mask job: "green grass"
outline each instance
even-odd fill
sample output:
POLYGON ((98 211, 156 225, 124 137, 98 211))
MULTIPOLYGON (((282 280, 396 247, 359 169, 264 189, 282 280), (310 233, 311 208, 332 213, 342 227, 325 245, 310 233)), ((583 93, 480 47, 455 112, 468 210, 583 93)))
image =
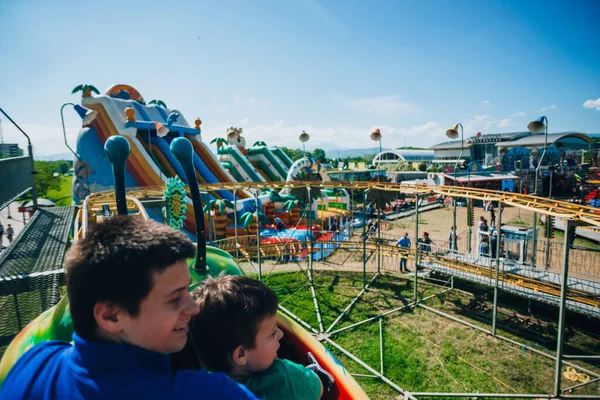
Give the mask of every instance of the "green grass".
POLYGON ((52 201, 56 203, 57 206, 67 206, 71 205, 72 193, 72 186, 73 176, 61 176, 60 188, 57 190, 49 190, 47 194, 47 198, 52 201))
MULTIPOLYGON (((554 362, 473 329, 419 308, 392 314, 384 318, 384 360, 385 376, 404 389, 412 391, 533 393, 551 393, 554 380, 554 362)), ((413 288, 411 280, 386 275, 379 277, 343 320, 334 329, 352 324, 408 303, 412 300, 413 288)), ((316 273, 315 285, 325 330, 362 289, 362 273, 321 271, 316 273)), ((276 292, 281 304, 313 327, 319 328, 310 288, 302 272, 273 274, 263 279, 276 292)), ((514 310, 501 308, 499 312, 498 323, 500 334, 551 353, 555 351, 556 329, 552 321, 519 322, 514 310)), ((430 306, 467 320, 472 323, 490 329, 491 309, 488 292, 479 287, 477 297, 456 290, 427 301, 430 306)), ((379 333, 379 321, 375 321, 333 335, 332 339, 378 371, 380 362, 379 333)), ((570 354, 600 352, 600 336, 570 329, 565 347, 570 354)), ((372 399, 393 399, 399 394, 377 378, 357 377, 358 382, 372 399)), ((369 372, 332 347, 327 346, 351 373, 369 374, 369 372)), ((441 288, 431 285, 420 284, 419 298, 441 292, 441 288)), ((593 383, 590 387, 575 394, 597 394, 598 385, 593 383)), ((565 385, 575 384, 567 381, 565 385)))

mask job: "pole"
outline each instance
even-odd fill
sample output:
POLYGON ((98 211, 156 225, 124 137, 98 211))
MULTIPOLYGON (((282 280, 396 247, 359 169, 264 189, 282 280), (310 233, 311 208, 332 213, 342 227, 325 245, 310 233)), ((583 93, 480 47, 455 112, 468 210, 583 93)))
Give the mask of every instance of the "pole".
POLYGON ((257 234, 257 251, 258 265, 258 269, 259 281, 262 281, 262 266, 260 243, 260 229, 259 208, 258 191, 256 191, 255 194, 256 213, 257 231, 256 236, 257 234))
POLYGON ((367 263, 366 254, 366 239, 367 235, 366 230, 366 203, 367 191, 365 190, 363 194, 363 249, 363 289, 367 288, 366 287, 366 261, 367 263))
POLYGON ((498 220, 496 226, 497 226, 496 233, 497 231, 496 254, 496 266, 495 271, 494 294, 493 311, 492 328, 491 332, 494 337, 496 334, 497 311, 498 289, 499 280, 500 260, 500 252, 502 237, 501 227, 502 219, 502 203, 503 202, 499 201, 498 206, 498 220))
POLYGON ((33 182, 31 193, 32 191, 32 197, 33 207, 34 213, 38 209, 37 196, 37 190, 36 186, 35 177, 36 172, 33 157, 33 150, 30 138, 12 118, 0 107, 0 111, 3 115, 7 117, 10 122, 26 137, 28 142, 28 154, 30 159, 30 163, 31 173, 34 177, 33 182))
POLYGON ((237 249, 239 245, 238 234, 238 228, 237 209, 237 196, 236 198, 237 187, 235 187, 233 192, 234 202, 234 223, 235 235, 236 249, 237 249))
MULTIPOLYGON (((468 228, 468 253, 471 253, 472 251, 472 228, 470 225, 468 228)), ((468 199, 469 204, 467 209, 468 210, 466 211, 470 213, 472 209, 473 211, 473 201, 472 199, 468 199)), ((474 211, 473 213, 473 219, 474 217, 474 211)))
POLYGON ((419 236, 419 196, 420 195, 416 194, 415 211, 415 255, 414 278, 414 286, 413 301, 416 302, 417 300, 417 284, 419 256, 419 251, 420 249, 418 244, 419 236))
POLYGON ((310 281, 311 285, 314 285, 313 278, 313 253, 312 230, 312 214, 311 205, 312 207, 311 200, 311 190, 310 186, 307 186, 308 198, 307 204, 308 212, 307 218, 308 220, 308 224, 309 246, 309 259, 310 281))
POLYGON ((380 273, 381 261, 381 211, 380 196, 380 192, 378 189, 377 193, 378 197, 378 238, 377 248, 378 254, 377 268, 377 272, 380 273))
MULTIPOLYGON (((538 161, 537 166, 535 171, 534 192, 535 196, 539 196, 538 191, 538 182, 539 170, 547 149, 548 123, 547 119, 544 115, 545 124, 545 128, 544 149, 542 155, 538 161)), ((536 267, 537 251, 537 212, 533 211, 533 234, 532 241, 533 239, 532 250, 532 267, 535 268, 536 267)))
POLYGON ((573 221, 567 219, 565 228, 564 237, 563 262, 562 280, 560 296, 560 302, 558 326, 557 346, 556 357, 555 377, 554 392, 555 396, 559 396, 561 392, 560 388, 561 384, 562 370, 562 360, 563 350, 564 334, 566 310, 566 295, 568 283, 569 256, 570 246, 570 236, 575 232, 571 232, 573 225, 573 221))

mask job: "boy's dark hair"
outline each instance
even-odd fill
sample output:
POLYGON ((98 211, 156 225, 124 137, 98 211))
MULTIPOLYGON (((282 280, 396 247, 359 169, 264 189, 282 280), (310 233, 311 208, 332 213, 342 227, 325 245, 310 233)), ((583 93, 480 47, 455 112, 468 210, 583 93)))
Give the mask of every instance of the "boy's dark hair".
POLYGON ((140 303, 149 293, 154 285, 153 275, 180 261, 195 256, 195 246, 184 234, 159 223, 126 216, 117 216, 97 225, 90 230, 85 238, 75 243, 68 253, 66 261, 67 289, 74 329, 84 339, 94 339, 97 326, 93 313, 96 302, 108 302, 122 307, 132 316, 138 316, 140 303))
POLYGON ((244 276, 233 276, 229 275, 206 279, 202 285, 191 292, 200 309, 199 314, 193 317, 191 334, 201 360, 209 370, 216 372, 230 372, 232 351, 241 344, 246 348, 254 348, 259 325, 265 318, 276 313, 278 306, 278 301, 276 295, 268 286, 257 280, 244 276))

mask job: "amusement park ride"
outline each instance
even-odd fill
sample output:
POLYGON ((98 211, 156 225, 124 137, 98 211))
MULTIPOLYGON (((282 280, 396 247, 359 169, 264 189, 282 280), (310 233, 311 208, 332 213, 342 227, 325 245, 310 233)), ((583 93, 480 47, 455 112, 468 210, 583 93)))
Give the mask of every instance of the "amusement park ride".
MULTIPOLYGON (((408 398, 452 394, 410 393, 383 375, 383 357, 380 371, 371 367, 337 344, 331 337, 344 329, 337 326, 380 274, 379 268, 370 282, 366 281, 366 250, 381 256, 400 255, 415 260, 413 302, 400 308, 352 325, 381 321, 384 316, 402 309, 421 307, 449 318, 457 319, 423 304, 426 298, 418 298, 417 289, 425 269, 492 286, 494 291, 493 319, 491 329, 474 327, 498 338, 515 342, 500 335, 496 328, 497 299, 499 289, 560 307, 556 356, 522 346, 556 361, 555 395, 561 395, 561 365, 571 365, 599 380, 599 375, 570 363, 563 350, 566 308, 596 318, 600 318, 600 285, 569 277, 569 255, 575 226, 600 228, 600 209, 541 197, 457 186, 406 185, 383 182, 348 182, 330 181, 315 160, 303 158, 292 164, 279 152, 259 143, 247 150, 241 140, 241 130, 232 128, 227 139, 217 140, 219 160, 201 140, 200 119, 192 129, 178 111, 147 105, 137 90, 125 85, 114 85, 102 96, 92 96, 92 89, 84 90, 82 104, 99 114, 81 130, 78 140, 72 200, 80 205, 75 221, 74 240, 84 238, 90 227, 116 215, 128 215, 132 218, 157 219, 187 232, 197 243, 197 257, 188 261, 194 287, 207 277, 222 274, 244 274, 234 255, 258 264, 258 275, 261 279, 261 257, 276 254, 308 261, 308 277, 320 326, 312 326, 281 306, 276 319, 294 352, 279 355, 307 365, 312 357, 333 377, 322 399, 369 399, 353 377, 323 344, 330 345, 408 398), (349 189, 389 191, 415 196, 415 237, 419 238, 419 213, 422 199, 433 195, 489 201, 520 208, 565 221, 565 236, 561 274, 540 273, 535 269, 500 257, 500 245, 510 232, 502 230, 494 257, 486 260, 453 251, 427 251, 423 248, 405 249, 385 244, 382 240, 368 241, 364 234, 361 248, 343 236, 324 235, 316 239, 313 223, 321 211, 326 213, 317 224, 336 216, 341 231, 348 231, 349 189), (363 284, 360 292, 329 327, 323 326, 314 289, 313 261, 324 257, 336 248, 363 253, 363 284), (276 216, 285 218, 285 224, 307 233, 302 236, 275 234, 270 238, 260 233, 260 214, 266 214, 269 221, 276 216), (230 238, 234 245, 224 250, 211 245, 211 223, 222 228, 214 239, 230 238), (294 180, 304 170, 322 175, 322 181, 294 180), (301 190, 308 191, 307 204, 301 204, 295 196, 301 190), (166 216, 146 204, 165 205, 166 216), (240 238, 256 234, 256 241, 243 242, 240 238), (310 191, 321 194, 313 203, 310 191), (203 202, 200 191, 210 195, 203 202)), ((66 296, 23 329, 11 343, 0 362, 0 385, 17 358, 36 343, 53 339, 70 341, 73 330, 66 296)), ((467 394, 478 397, 503 397, 496 394, 467 394)), ((498 226, 501 226, 502 209, 498 206, 498 226)), ((523 396, 549 398, 545 394, 523 396)))

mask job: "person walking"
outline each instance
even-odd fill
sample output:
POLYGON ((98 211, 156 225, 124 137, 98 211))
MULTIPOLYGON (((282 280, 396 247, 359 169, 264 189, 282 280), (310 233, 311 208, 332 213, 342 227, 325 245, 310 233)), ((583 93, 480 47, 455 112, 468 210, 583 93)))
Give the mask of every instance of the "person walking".
POLYGON ((11 224, 8 224, 7 231, 6 229, 7 238, 10 244, 11 243, 12 243, 14 232, 13 227, 12 229, 11 224))
MULTIPOLYGON (((401 248, 406 249, 407 249, 411 248, 411 242, 409 236, 407 232, 405 232, 403 237, 397 241, 396 245, 401 248)), ((406 252, 401 254, 400 263, 400 272, 410 272, 407 268, 407 256, 406 252)))
POLYGON ((496 223, 496 217, 495 210, 492 203, 489 208, 490 214, 490 223, 491 225, 495 225, 496 223))
POLYGON ((4 228, 1 222, 0 223, 0 248, 2 245, 3 238, 4 232, 4 228))

